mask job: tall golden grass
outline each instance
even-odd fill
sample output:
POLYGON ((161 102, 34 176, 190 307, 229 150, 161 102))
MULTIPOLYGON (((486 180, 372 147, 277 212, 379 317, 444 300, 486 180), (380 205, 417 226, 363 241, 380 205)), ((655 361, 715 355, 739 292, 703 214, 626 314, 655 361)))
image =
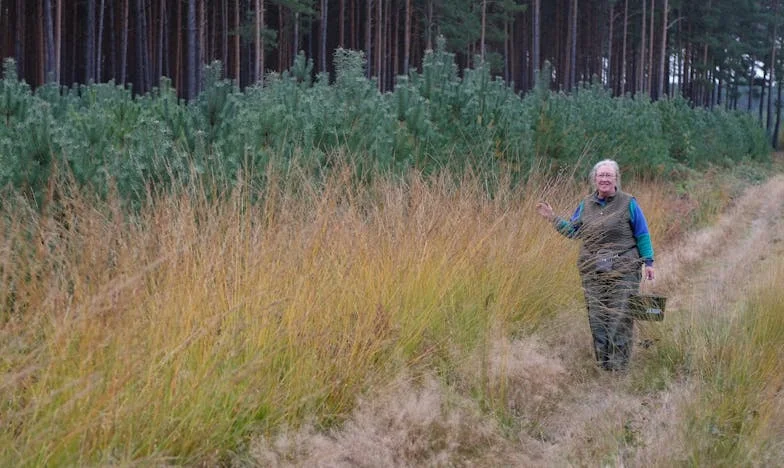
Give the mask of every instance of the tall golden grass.
MULTIPOLYGON (((242 183, 225 195, 203 187, 154 196, 135 215, 128 215, 115 199, 104 202, 76 193, 62 196, 60 212, 40 214, 22 199, 4 202, 0 262, 3 274, 1 355, 2 361, 0 456, 1 465, 77 465, 137 461, 157 463, 217 460, 238 447, 248 435, 313 418, 323 426, 345 418, 360 393, 406 368, 436 368, 447 380, 470 354, 481 348, 494 328, 529 329, 576 292, 563 287, 574 282, 569 249, 555 250, 533 208, 535 186, 513 191, 502 180, 493 198, 488 197, 479 179, 466 175, 461 181, 445 175, 426 179, 414 173, 402 180, 380 179, 368 188, 357 188, 348 169, 321 183, 270 176, 270 188, 262 192, 242 183)), ((488 387, 480 375, 466 385, 479 389, 488 387)))
MULTIPOLYGON (((427 372, 481 400, 490 413, 505 412, 507 390, 500 375, 488 373, 488 351, 494 336, 528 333, 557 311, 580 303, 582 295, 574 266, 576 245, 562 239, 535 214, 534 204, 545 196, 561 213, 568 214, 587 187, 561 180, 533 180, 519 189, 500 179, 490 197, 481 177, 444 174, 428 177, 413 173, 401 179, 377 177, 370 186, 354 184, 350 167, 323 181, 270 173, 264 190, 241 182, 228 193, 202 186, 151 195, 144 206, 130 215, 115 198, 103 201, 61 187, 60 210, 41 213, 24 200, 8 198, 2 206, 0 317, 0 466, 126 464, 216 464, 230 459, 253 436, 308 422, 324 428, 341 422, 350 414, 359 396, 403 373, 427 372)), ((634 188, 656 236, 664 236, 677 215, 665 208, 677 196, 664 185, 651 183, 634 188)), ((765 365, 775 367, 768 352, 765 365)))

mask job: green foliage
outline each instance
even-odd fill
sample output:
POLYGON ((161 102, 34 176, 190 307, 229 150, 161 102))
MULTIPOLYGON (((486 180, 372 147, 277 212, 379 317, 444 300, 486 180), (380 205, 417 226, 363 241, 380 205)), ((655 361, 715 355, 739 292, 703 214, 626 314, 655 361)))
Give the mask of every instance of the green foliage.
POLYGON ((670 143, 670 154, 674 161, 689 167, 704 167, 709 164, 731 167, 741 160, 746 159, 761 161, 766 159, 771 150, 765 140, 764 130, 752 116, 738 111, 727 111, 721 108, 710 110, 699 108, 692 109, 684 99, 678 97, 673 99, 660 101, 654 104, 660 113, 665 139, 670 143))
POLYGON ((731 166, 744 159, 765 160, 769 152, 764 132, 755 120, 746 115, 720 110, 695 109, 679 98, 652 103, 642 96, 614 98, 600 86, 584 86, 571 95, 547 90, 548 68, 543 69, 535 91, 521 97, 502 81, 492 77, 489 62, 460 72, 442 36, 434 51, 428 51, 421 70, 399 77, 393 92, 380 93, 376 82, 365 77, 363 52, 336 50, 334 84, 324 75, 313 76, 313 63, 300 54, 288 72, 268 75, 265 84, 241 92, 231 80, 224 79, 220 62, 206 67, 204 91, 192 102, 180 101, 167 79, 145 96, 134 97, 129 89, 111 84, 95 84, 69 89, 47 84, 34 92, 16 76, 14 62, 6 59, 0 87, 0 184, 11 186, 41 200, 54 166, 66 168, 79 184, 93 187, 100 195, 113 186, 130 201, 144 195, 150 185, 186 184, 196 177, 230 185, 238 175, 249 170, 262 179, 269 163, 290 165, 295 158, 298 166, 322 178, 338 158, 349 159, 362 179, 377 170, 401 174, 413 168, 428 173, 448 169, 460 174, 469 168, 491 182, 501 170, 512 174, 515 182, 524 181, 534 167, 562 171, 583 171, 596 159, 610 157, 619 160, 625 171, 643 175, 677 174, 683 167, 731 166))

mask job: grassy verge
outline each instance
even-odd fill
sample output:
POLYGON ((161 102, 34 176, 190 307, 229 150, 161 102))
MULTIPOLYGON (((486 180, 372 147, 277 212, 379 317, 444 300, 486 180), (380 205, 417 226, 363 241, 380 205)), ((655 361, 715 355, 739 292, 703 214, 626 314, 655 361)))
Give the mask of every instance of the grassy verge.
MULTIPOLYGON (((468 175, 456 183, 453 177, 410 175, 401 179, 378 179, 369 187, 356 188, 349 170, 336 172, 325 182, 276 178, 264 193, 242 183, 220 197, 204 187, 153 196, 137 214, 127 215, 112 198, 107 203, 77 194, 65 197, 62 211, 41 215, 24 201, 7 200, 2 209, 0 320, 0 465, 85 465, 122 463, 167 464, 221 463, 253 435, 311 422, 322 428, 341 422, 351 411, 359 394, 402 373, 425 368, 492 411, 505 407, 505 389, 486 372, 486 349, 494 333, 525 333, 580 296, 574 265, 576 245, 561 239, 535 214, 534 203, 544 196, 563 214, 570 212, 584 188, 562 181, 535 180, 514 190, 502 182, 490 198, 481 180, 468 175)), ((677 197, 668 184, 630 184, 654 229, 654 239, 669 235, 677 215, 666 207, 677 197)))
POLYGON ((729 320, 704 325, 705 337, 693 351, 695 355, 694 370, 699 377, 699 389, 687 416, 687 430, 685 435, 689 443, 689 463, 701 466, 761 466, 777 464, 784 449, 781 436, 784 432, 782 394, 784 383, 784 296, 781 292, 781 285, 784 278, 784 257, 779 257, 773 261, 756 290, 749 295, 747 300, 734 306, 738 309, 729 320))

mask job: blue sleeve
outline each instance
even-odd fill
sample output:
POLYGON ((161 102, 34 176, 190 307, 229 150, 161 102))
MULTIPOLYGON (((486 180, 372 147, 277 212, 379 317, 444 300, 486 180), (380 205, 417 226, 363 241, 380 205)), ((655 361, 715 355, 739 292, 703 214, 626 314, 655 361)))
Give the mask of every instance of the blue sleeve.
POLYGON ((630 214, 630 222, 640 256, 648 266, 652 266, 654 259, 654 252, 647 223, 643 213, 635 198, 632 198, 629 206, 630 214))
POLYGON ((583 207, 583 202, 581 202, 571 217, 568 221, 560 217, 556 217, 554 221, 554 226, 558 232, 566 237, 571 238, 577 237, 580 228, 582 224, 580 220, 583 207))

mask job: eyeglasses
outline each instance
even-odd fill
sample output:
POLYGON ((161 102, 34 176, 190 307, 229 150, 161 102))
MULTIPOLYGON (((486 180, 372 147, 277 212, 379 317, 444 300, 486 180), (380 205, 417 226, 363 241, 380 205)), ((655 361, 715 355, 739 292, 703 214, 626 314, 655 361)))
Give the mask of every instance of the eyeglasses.
POLYGON ((613 179, 617 176, 613 173, 597 173, 596 176, 598 178, 606 178, 613 179))

